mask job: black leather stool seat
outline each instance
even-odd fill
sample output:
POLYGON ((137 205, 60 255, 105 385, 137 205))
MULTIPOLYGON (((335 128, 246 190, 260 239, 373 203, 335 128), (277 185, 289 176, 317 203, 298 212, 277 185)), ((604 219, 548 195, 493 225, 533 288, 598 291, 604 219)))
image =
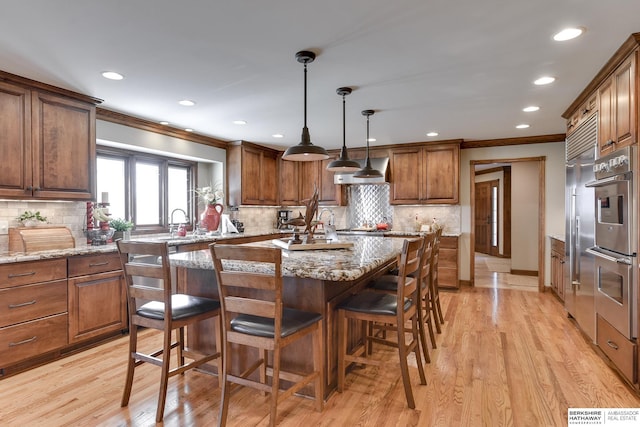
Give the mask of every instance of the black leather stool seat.
POLYGON ((369 287, 373 289, 383 291, 396 292, 397 288, 398 276, 394 275, 385 275, 373 280, 369 283, 369 287))
MULTIPOLYGON (((273 318, 267 318, 245 314, 241 314, 231 320, 231 329, 237 332, 261 337, 274 338, 275 323, 273 318)), ((319 314, 290 308, 283 308, 283 313, 281 322, 281 337, 286 337, 307 327, 318 321, 323 317, 319 314)))
MULTIPOLYGON (((396 295, 384 293, 368 292, 362 292, 357 294, 356 294, 340 304, 337 308, 350 311, 386 315, 397 315, 397 299, 396 295)), ((405 298, 404 311, 407 311, 412 305, 412 300, 405 298)))
MULTIPOLYGON (((172 320, 178 320, 201 314, 210 311, 220 309, 220 305, 219 301, 207 298, 181 294, 175 294, 171 296, 172 314, 172 320)), ((160 320, 164 320, 164 303, 159 301, 151 301, 141 306, 136 312, 137 315, 153 319, 160 320)))

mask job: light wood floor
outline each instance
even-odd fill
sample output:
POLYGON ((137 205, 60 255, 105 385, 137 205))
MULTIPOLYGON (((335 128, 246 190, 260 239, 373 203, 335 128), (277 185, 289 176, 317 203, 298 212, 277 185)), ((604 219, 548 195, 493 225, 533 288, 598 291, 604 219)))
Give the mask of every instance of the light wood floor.
MULTIPOLYGON (((550 293, 524 292, 519 290, 477 287, 466 287, 458 292, 440 292, 446 321, 443 333, 437 337, 438 348, 431 352, 432 362, 426 366, 428 385, 419 386, 415 366, 412 371, 416 379, 413 385, 417 407, 413 410, 407 408, 398 370, 382 370, 375 367, 358 368, 347 374, 346 392, 331 394, 322 413, 314 412, 312 401, 294 397, 282 404, 279 419, 283 426, 566 426, 568 407, 640 407, 640 400, 596 354, 564 313, 561 303, 550 293)), ((126 336, 102 346, 0 381, 0 426, 153 426, 159 377, 159 370, 151 365, 138 368, 129 407, 124 409, 119 406, 125 373, 126 336)), ((217 423, 220 395, 216 378, 199 372, 189 373, 170 379, 164 425, 169 426, 211 426, 217 423)), ((232 395, 228 426, 267 425, 269 408, 267 398, 250 389, 240 389, 232 395)), ((396 352, 377 347, 376 356, 395 360, 396 352)), ((160 342, 153 333, 145 333, 144 346, 160 342)))

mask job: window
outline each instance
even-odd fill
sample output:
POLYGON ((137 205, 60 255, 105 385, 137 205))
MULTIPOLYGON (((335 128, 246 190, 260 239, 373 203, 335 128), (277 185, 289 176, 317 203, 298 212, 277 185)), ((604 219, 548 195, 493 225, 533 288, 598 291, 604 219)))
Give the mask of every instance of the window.
MULTIPOLYGON (((186 218, 180 211, 176 211, 175 220, 190 223, 194 211, 193 198, 189 196, 194 194, 194 178, 197 165, 193 162, 147 154, 109 148, 98 148, 97 153, 97 188, 98 196, 108 192, 110 214, 114 218, 118 217, 132 220, 137 231, 159 232, 167 229, 171 220, 171 213, 178 208, 186 213, 186 218)), ((101 201, 99 196, 97 202, 101 201)))

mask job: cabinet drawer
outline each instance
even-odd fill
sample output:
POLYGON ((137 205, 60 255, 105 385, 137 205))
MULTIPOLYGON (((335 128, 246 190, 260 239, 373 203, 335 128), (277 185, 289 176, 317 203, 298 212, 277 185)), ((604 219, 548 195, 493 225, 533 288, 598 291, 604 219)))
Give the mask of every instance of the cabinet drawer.
POLYGON ((116 251, 113 253, 109 253, 94 255, 71 257, 68 260, 68 273, 69 277, 74 277, 88 275, 105 272, 119 270, 122 268, 119 255, 116 251))
POLYGON ((64 347, 67 343, 67 314, 61 314, 0 329, 0 367, 4 367, 41 354, 50 351, 64 347))
POLYGON ((459 288, 457 269, 444 268, 439 265, 438 272, 438 288, 459 288))
POLYGON ((565 248, 565 244, 563 241, 553 238, 550 239, 551 243, 551 251, 554 251, 559 253, 560 254, 564 254, 565 248))
POLYGON ((14 324, 55 314, 63 313, 67 311, 67 280, 60 280, 55 282, 50 282, 42 284, 21 286, 0 290, 0 327, 14 324))
POLYGON ((636 374, 635 365, 637 345, 628 340, 611 325, 599 315, 597 315, 597 343, 600 348, 611 360, 615 364, 625 377, 633 383, 636 383, 636 374))
POLYGON ((445 267, 455 269, 457 269, 457 249, 446 249, 440 248, 438 259, 438 265, 441 267, 445 267))
POLYGON ((457 251, 458 245, 458 237, 454 236, 442 236, 440 240, 440 248, 452 249, 456 249, 457 251))
POLYGON ((62 279, 67 278, 66 258, 28 262, 19 262, 0 265, 0 288, 6 288, 23 285, 62 279))

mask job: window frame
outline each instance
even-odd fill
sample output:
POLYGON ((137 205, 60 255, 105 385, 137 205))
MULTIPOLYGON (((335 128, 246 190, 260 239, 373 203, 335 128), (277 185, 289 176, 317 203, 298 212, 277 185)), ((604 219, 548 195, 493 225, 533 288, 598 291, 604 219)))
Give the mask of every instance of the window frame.
MULTIPOLYGON (((122 159, 125 163, 125 216, 134 223, 133 234, 148 234, 169 232, 170 212, 168 212, 168 169, 173 166, 187 169, 188 189, 189 194, 195 194, 197 171, 197 162, 149 153, 97 145, 96 150, 96 158, 103 157, 114 159, 122 159), (136 180, 136 162, 150 163, 159 165, 160 173, 159 190, 160 194, 159 207, 159 224, 138 226, 134 215, 136 180)), ((187 214, 187 228, 192 231, 196 212, 195 197, 188 199, 187 214)))

